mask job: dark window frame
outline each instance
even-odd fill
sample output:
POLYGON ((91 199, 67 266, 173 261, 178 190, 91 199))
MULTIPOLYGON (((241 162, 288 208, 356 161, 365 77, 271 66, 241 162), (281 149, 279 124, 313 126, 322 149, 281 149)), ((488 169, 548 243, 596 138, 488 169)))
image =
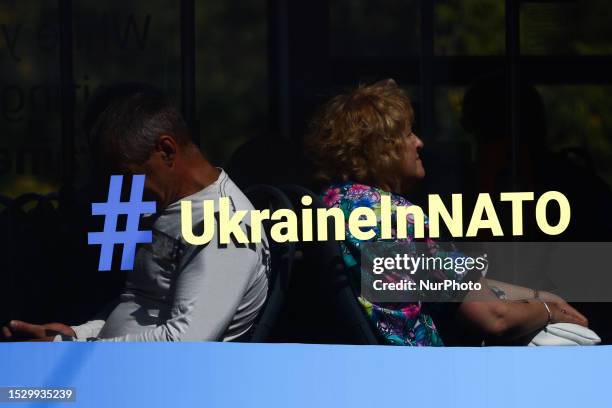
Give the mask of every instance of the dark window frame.
MULTIPOLYGON (((296 78, 309 77, 323 89, 332 85, 353 84, 365 76, 381 76, 392 77, 405 84, 418 84, 421 101, 421 130, 426 135, 432 133, 435 115, 433 91, 437 85, 466 85, 484 73, 504 69, 508 86, 507 116, 516 151, 516 114, 514 89, 519 77, 532 83, 552 85, 557 84, 612 84, 612 56, 520 56, 520 6, 526 3, 564 3, 572 0, 506 0, 506 48, 503 56, 439 56, 434 54, 434 0, 419 0, 421 25, 420 53, 418 57, 376 58, 332 57, 329 52, 329 16, 320 16, 315 38, 320 50, 317 55, 320 61, 300 67, 294 61, 312 61, 312 56, 300 48, 303 42, 298 40, 299 29, 305 29, 307 25, 298 23, 305 7, 288 0, 268 0, 269 55, 268 53, 271 119, 277 137, 300 138, 295 132, 305 128, 303 112, 296 112, 303 104, 301 93, 294 90, 296 78), (560 65, 569 68, 562 70, 554 69, 560 65), (312 73, 305 71, 312 68, 319 65, 312 73)), ((71 188, 74 182, 75 162, 75 102, 72 88, 74 81, 73 30, 73 0, 58 0, 60 31, 61 113, 63 183, 65 188, 71 188)), ((181 89, 182 111, 197 143, 198 123, 196 116, 195 0, 180 0, 181 89)), ((312 0, 306 7, 320 14, 329 9, 329 0, 312 0)), ((513 167, 516 171, 516 159, 513 154, 513 167)))

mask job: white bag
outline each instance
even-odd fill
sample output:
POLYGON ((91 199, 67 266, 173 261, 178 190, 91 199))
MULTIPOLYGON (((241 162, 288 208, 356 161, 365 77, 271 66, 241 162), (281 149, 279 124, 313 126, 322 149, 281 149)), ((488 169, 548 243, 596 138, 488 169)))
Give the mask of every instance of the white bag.
POLYGON ((602 341, 597 334, 591 330, 580 325, 569 323, 556 323, 548 325, 543 329, 533 338, 529 344, 529 346, 564 346, 587 345, 593 345, 598 344, 602 341))

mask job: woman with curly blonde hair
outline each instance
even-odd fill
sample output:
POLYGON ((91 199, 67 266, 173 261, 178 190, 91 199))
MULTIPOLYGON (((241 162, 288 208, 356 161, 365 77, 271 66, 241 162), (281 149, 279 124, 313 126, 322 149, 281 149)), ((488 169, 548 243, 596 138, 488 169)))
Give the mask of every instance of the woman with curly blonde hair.
MULTIPOLYGON (((390 195, 393 212, 399 206, 412 205, 405 197, 411 187, 426 175, 419 153, 424 144, 412 129, 414 116, 410 101, 404 91, 392 80, 384 80, 371 85, 362 85, 350 92, 336 96, 326 104, 313 121, 310 135, 306 139, 306 149, 314 165, 316 179, 325 185, 322 196, 328 206, 342 209, 348 221, 352 209, 365 206, 373 209, 376 214, 380 214, 381 197, 390 195)), ((444 278, 456 281, 477 280, 483 288, 479 291, 469 291, 456 309, 469 331, 465 337, 494 339, 496 343, 510 342, 538 331, 549 323, 566 322, 587 326, 586 318, 556 295, 494 281, 488 281, 479 276, 469 276, 451 271, 443 271, 444 278)), ((391 303, 377 303, 360 296, 359 301, 381 337, 390 344, 440 346, 443 342, 428 310, 428 304, 419 302, 391 303)), ((341 244, 346 266, 356 271, 360 263, 362 241, 354 237, 347 227, 346 238, 341 244)), ((393 230, 395 242, 414 243, 414 220, 408 216, 408 238, 397 238, 393 230)), ((440 244, 427 237, 424 242, 431 254, 440 254, 440 244)), ((375 237, 370 242, 381 241, 379 217, 375 237)))

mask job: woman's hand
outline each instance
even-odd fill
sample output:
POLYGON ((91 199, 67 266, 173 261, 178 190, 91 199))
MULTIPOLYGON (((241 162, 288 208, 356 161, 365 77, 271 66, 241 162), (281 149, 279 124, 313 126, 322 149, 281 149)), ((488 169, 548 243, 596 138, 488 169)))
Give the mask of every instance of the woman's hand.
POLYGON ((588 319, 577 310, 566 302, 565 300, 556 294, 544 291, 538 291, 538 297, 539 299, 548 303, 555 303, 559 304, 566 314, 568 314, 581 321, 580 325, 587 327, 588 325, 588 319))
POLYGON ((17 320, 12 320, 9 325, 2 328, 2 334, 4 338, 4 341, 53 341, 56 335, 60 334, 69 336, 76 337, 74 330, 69 326, 62 323, 50 323, 41 325, 33 324, 17 320))
POLYGON ((542 292, 539 298, 549 306, 551 313, 551 323, 572 323, 587 327, 588 327, 588 319, 562 299, 556 295, 548 293, 552 297, 543 297, 542 292), (545 299, 554 299, 555 297, 561 300, 558 301, 548 300, 545 299))

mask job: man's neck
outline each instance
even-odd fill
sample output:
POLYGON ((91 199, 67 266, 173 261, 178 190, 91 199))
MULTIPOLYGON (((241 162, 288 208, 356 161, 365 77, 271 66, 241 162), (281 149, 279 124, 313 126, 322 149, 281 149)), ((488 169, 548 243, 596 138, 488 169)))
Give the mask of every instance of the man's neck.
POLYGON ((184 176, 185 182, 181 184, 177 192, 178 200, 202 190, 215 182, 220 175, 221 171, 215 167, 203 157, 199 151, 195 151, 189 155, 184 168, 184 176))

